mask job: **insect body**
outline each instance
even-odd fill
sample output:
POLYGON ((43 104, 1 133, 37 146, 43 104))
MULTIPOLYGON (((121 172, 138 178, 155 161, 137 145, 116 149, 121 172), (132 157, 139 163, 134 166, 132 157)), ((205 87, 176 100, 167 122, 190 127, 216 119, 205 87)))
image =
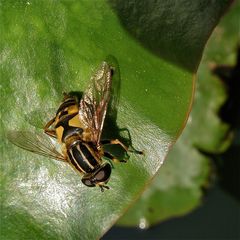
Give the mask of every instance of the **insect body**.
POLYGON ((111 164, 102 161, 103 155, 113 161, 125 162, 125 160, 118 160, 109 153, 104 151, 103 144, 118 144, 127 152, 128 148, 118 140, 101 140, 101 135, 109 101, 111 92, 112 75, 113 69, 104 61, 101 66, 96 72, 91 79, 91 84, 84 93, 80 102, 77 97, 65 93, 63 101, 59 107, 54 118, 47 123, 44 128, 45 134, 36 133, 34 136, 31 132, 21 131, 9 131, 8 136, 9 140, 18 146, 32 152, 59 160, 67 162, 76 170, 83 175, 82 182, 89 187, 99 186, 103 192, 103 188, 109 188, 106 186, 111 174, 111 164), (57 150, 56 146, 52 143, 51 138, 56 138, 61 147, 61 151, 57 150))

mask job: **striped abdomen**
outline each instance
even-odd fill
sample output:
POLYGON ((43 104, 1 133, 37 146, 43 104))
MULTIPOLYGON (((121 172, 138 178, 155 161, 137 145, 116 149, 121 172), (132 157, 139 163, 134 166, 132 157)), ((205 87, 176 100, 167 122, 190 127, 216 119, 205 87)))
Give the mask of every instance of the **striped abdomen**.
POLYGON ((67 152, 69 159, 70 162, 75 169, 81 172, 85 173, 89 173, 96 169, 101 163, 101 159, 97 157, 94 153, 97 150, 93 151, 95 150, 89 145, 90 144, 84 143, 79 140, 80 141, 77 141, 73 144, 71 146, 68 150, 67 152))

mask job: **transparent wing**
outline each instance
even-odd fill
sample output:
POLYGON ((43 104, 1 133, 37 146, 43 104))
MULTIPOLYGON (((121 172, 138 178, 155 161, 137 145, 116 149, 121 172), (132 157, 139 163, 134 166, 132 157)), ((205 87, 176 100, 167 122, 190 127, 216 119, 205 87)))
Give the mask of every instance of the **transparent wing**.
POLYGON ((104 61, 100 67, 92 77, 90 85, 84 93, 80 101, 79 110, 79 115, 80 119, 86 126, 91 132, 91 140, 97 144, 98 144, 100 140, 104 122, 108 105, 110 98, 110 92, 112 80, 112 70, 110 66, 104 61))
POLYGON ((34 153, 44 156, 52 158, 56 160, 64 161, 66 160, 64 156, 56 149, 56 147, 51 140, 45 133, 41 133, 25 131, 8 131, 7 133, 7 137, 11 143, 12 142, 15 145, 19 147, 34 153))

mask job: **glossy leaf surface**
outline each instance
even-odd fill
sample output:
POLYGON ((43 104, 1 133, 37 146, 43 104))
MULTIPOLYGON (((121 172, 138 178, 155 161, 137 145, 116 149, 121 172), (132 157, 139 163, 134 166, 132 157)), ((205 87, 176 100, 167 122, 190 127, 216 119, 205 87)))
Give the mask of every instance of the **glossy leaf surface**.
POLYGON ((215 29, 208 43, 201 63, 199 67, 195 98, 192 111, 189 118, 187 125, 179 139, 170 152, 163 166, 147 190, 130 210, 120 219, 119 224, 126 226, 138 226, 141 228, 145 228, 172 217, 179 216, 186 214, 195 208, 200 204, 203 196, 203 189, 208 187, 209 182, 215 173, 212 167, 213 164, 208 156, 199 150, 210 153, 220 153, 228 147, 232 139, 229 125, 221 120, 219 116, 220 110, 227 98, 227 89, 223 82, 213 74, 213 68, 218 65, 234 65, 236 58, 236 53, 237 45, 239 40, 237 18, 239 18, 239 4, 235 4, 215 29))
POLYGON ((190 109, 194 85, 193 74, 199 62, 206 40, 225 9, 229 5, 229 1, 214 2, 204 1, 196 1, 192 4, 188 4, 184 1, 169 1, 153 2, 149 9, 146 1, 131 2, 126 6, 127 2, 107 1, 35 1, 2 1, 0 22, 1 26, 1 117, 1 239, 96 239, 106 232, 139 195, 149 180, 154 176, 164 160, 170 147, 183 127, 190 109), (128 138, 125 133, 118 130, 125 127, 130 132, 133 146, 145 152, 145 156, 131 154, 128 163, 115 165, 108 185, 111 189, 103 193, 97 188, 88 188, 83 186, 79 176, 66 164, 32 154, 14 146, 7 141, 4 134, 10 129, 33 129, 41 123, 40 116, 31 117, 34 112, 48 112, 48 109, 57 108, 62 98, 62 92, 77 91, 84 91, 94 70, 110 55, 120 72, 120 101, 117 110, 117 122, 111 121, 105 127, 105 136, 128 138), (144 40, 129 29, 132 25, 144 40), (126 17, 129 22, 123 22, 124 14, 134 18, 126 17), (195 43, 191 45, 190 54, 186 54, 190 43, 195 43), (153 49, 145 44, 147 38, 153 49), (177 47, 179 41, 183 44, 181 48, 177 47), (156 49, 160 52, 164 49, 162 57, 156 49), (140 12, 145 6, 146 12, 140 12), (143 4, 139 9, 138 3, 143 4), (191 62, 190 66, 184 63, 191 62), (143 24, 139 24, 143 18, 143 24), (148 29, 152 34, 148 35, 148 29), (135 18, 132 12, 136 13, 135 18))

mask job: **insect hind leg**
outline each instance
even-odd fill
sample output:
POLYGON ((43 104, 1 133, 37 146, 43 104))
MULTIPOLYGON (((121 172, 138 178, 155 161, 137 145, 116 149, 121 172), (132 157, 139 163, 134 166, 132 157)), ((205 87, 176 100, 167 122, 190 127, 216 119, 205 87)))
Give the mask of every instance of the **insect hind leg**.
POLYGON ((143 151, 139 151, 135 149, 130 149, 125 145, 118 139, 114 139, 112 140, 103 140, 102 139, 101 144, 105 145, 109 144, 110 145, 118 145, 122 147, 126 152, 132 152, 138 154, 142 154, 140 155, 144 154, 143 151))
POLYGON ((104 157, 105 157, 116 163, 122 162, 125 163, 128 161, 124 159, 118 160, 120 159, 118 159, 108 152, 104 152, 104 157))
POLYGON ((103 140, 102 139, 101 144, 105 145, 109 145, 107 144, 112 145, 118 145, 122 147, 126 152, 128 151, 128 147, 126 146, 119 140, 118 139, 110 140, 106 139, 108 140, 103 140))

